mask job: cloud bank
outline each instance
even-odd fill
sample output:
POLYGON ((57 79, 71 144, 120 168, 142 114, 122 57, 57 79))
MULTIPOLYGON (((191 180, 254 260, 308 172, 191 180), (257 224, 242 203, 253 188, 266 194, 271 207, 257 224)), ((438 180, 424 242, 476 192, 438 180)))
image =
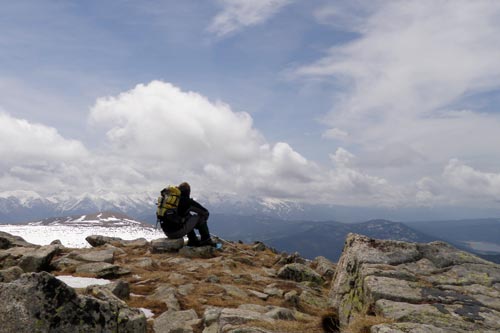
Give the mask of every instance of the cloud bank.
POLYGON ((148 84, 141 84, 121 94, 98 99, 89 112, 89 126, 102 131, 105 139, 100 146, 90 149, 81 142, 63 137, 54 128, 14 118, 6 113, 0 114, 0 126, 6 130, 2 131, 0 149, 3 156, 1 164, 2 182, 8 189, 35 190, 43 194, 67 193, 78 194, 84 192, 97 193, 104 190, 127 195, 156 191, 167 184, 175 184, 185 180, 189 181, 198 194, 209 197, 211 193, 234 195, 242 198, 255 197, 311 203, 393 207, 444 204, 456 204, 471 199, 493 202, 500 199, 499 185, 500 173, 479 171, 453 158, 441 167, 441 175, 433 177, 423 175, 416 182, 398 183, 371 172, 362 166, 363 159, 344 148, 338 148, 330 155, 331 165, 321 165, 304 157, 286 142, 271 143, 253 126, 252 117, 247 113, 233 111, 229 105, 219 101, 211 101, 199 93, 184 91, 168 82, 154 81, 148 84))

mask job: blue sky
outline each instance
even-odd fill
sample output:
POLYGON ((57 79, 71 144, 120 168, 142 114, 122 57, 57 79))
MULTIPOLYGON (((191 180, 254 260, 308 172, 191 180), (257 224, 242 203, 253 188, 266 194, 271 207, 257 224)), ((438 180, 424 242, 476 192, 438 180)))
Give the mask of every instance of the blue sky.
POLYGON ((373 207, 469 207, 476 209, 497 207, 500 200, 500 116, 498 108, 500 81, 500 4, 495 1, 305 1, 294 0, 132 1, 45 1, 3 1, 0 16, 0 125, 2 129, 0 151, 4 157, 0 163, 1 191, 38 189, 45 194, 72 192, 74 187, 88 192, 104 189, 122 194, 155 190, 165 182, 178 182, 189 179, 201 192, 215 191, 237 196, 254 195, 272 199, 373 207), (306 193, 319 193, 313 199, 306 193))

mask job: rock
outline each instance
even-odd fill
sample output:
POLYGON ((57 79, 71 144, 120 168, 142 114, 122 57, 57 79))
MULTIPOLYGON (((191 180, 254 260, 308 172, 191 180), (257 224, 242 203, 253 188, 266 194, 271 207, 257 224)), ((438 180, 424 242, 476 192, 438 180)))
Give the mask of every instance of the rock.
POLYGON ((10 282, 19 278, 24 272, 21 268, 17 266, 14 266, 4 270, 0 270, 0 282, 10 282))
POLYGON ((164 284, 157 287, 155 291, 150 297, 153 299, 161 301, 165 303, 169 311, 179 311, 181 308, 178 300, 176 296, 176 290, 172 285, 164 284))
POLYGON ((276 264, 281 266, 293 263, 305 264, 306 262, 306 260, 300 256, 301 255, 297 252, 293 253, 295 254, 288 255, 285 253, 283 253, 281 258, 278 260, 276 264))
POLYGON ((267 300, 269 296, 268 294, 253 290, 249 289, 248 292, 252 295, 253 295, 258 298, 263 300, 267 300))
POLYGON ((73 259, 68 258, 70 257, 65 256, 51 262, 51 266, 56 270, 58 271, 62 271, 74 268, 79 265, 83 264, 83 262, 73 259))
POLYGON ((356 315, 376 314, 394 320, 393 324, 382 324, 372 328, 372 332, 380 333, 419 332, 495 332, 500 330, 500 291, 494 287, 500 280, 500 266, 458 250, 443 242, 421 244, 372 239, 361 235, 349 234, 331 286, 330 297, 330 305, 338 310, 341 325, 347 325, 356 315))
POLYGON ((24 272, 38 272, 44 270, 49 270, 52 258, 60 251, 60 247, 57 245, 49 245, 36 248, 26 247, 12 247, 6 250, 2 251, 3 252, 0 256, 0 268, 5 268, 14 266, 18 266, 23 269, 24 272))
POLYGON ((305 290, 299 295, 299 300, 301 304, 304 303, 309 304, 309 305, 320 309, 324 309, 328 307, 328 300, 325 298, 310 291, 306 290, 305 290))
POLYGON ((62 245, 62 243, 58 238, 57 240, 53 240, 50 244, 51 245, 62 245))
POLYGON ((76 273, 85 274, 89 274, 95 277, 100 278, 112 278, 116 277, 120 275, 120 267, 116 265, 111 264, 102 262, 96 263, 90 263, 79 265, 76 269, 76 273))
POLYGON ((323 277, 327 281, 332 279, 335 272, 336 265, 326 258, 322 256, 318 256, 313 260, 312 264, 312 268, 323 277))
POLYGON ((77 295, 74 290, 47 272, 25 274, 19 279, 9 283, 0 283, 0 299, 9 299, 9 302, 3 302, 0 306, 0 332, 15 332, 20 333, 43 332, 110 332, 115 331, 131 333, 136 332, 146 332, 146 320, 141 311, 129 308, 122 302, 114 298, 110 300, 101 300, 94 297, 85 295, 81 296, 77 295))
POLYGON ((149 246, 149 242, 144 238, 137 238, 139 239, 129 240, 123 240, 119 243, 123 246, 126 247, 136 247, 140 248, 149 246))
POLYGON ((123 239, 116 237, 110 237, 99 235, 91 235, 87 237, 86 236, 86 241, 93 247, 98 247, 107 244, 119 243, 123 239))
POLYGON ((8 249, 14 247, 38 247, 35 245, 25 241, 22 237, 12 235, 8 233, 0 231, 0 249, 8 249))
MULTIPOLYGON (((410 323, 393 323, 391 324, 383 324, 375 325, 370 328, 370 333, 447 333, 449 332, 431 325, 410 323)), ((458 332, 457 330, 453 332, 458 332)))
POLYGON ((224 284, 220 286, 225 290, 228 295, 232 297, 239 298, 243 299, 248 297, 248 294, 243 290, 233 285, 228 284, 224 284))
POLYGON ((300 301, 298 294, 298 292, 294 290, 293 290, 286 293, 285 292, 284 298, 287 303, 294 307, 296 307, 299 305, 300 301))
POLYGON ((134 266, 139 267, 145 269, 155 269, 157 266, 156 262, 151 258, 145 257, 141 258, 138 258, 133 260, 132 262, 134 266))
POLYGON ((264 243, 257 241, 252 247, 253 250, 256 251, 264 251, 268 248, 267 247, 264 243))
POLYGON ((153 327, 155 333, 192 333, 193 331, 192 326, 198 325, 200 322, 196 313, 193 309, 182 311, 169 311, 165 312, 157 318, 155 319, 153 327))
POLYGON ((276 307, 271 310, 265 313, 265 317, 266 316, 272 319, 279 320, 285 320, 292 321, 296 320, 295 316, 292 310, 285 308, 280 307, 276 307))
POLYGON ((130 290, 129 283, 123 280, 117 280, 113 282, 102 286, 108 289, 117 297, 123 300, 124 299, 128 299, 130 294, 130 290))
POLYGON ((224 308, 221 312, 219 318, 219 324, 222 329, 227 325, 238 325, 245 324, 252 321, 262 321, 272 323, 274 322, 274 320, 265 316, 258 312, 248 310, 228 308, 224 308))
POLYGON ((158 239, 152 240, 150 244, 152 253, 159 253, 176 252, 181 249, 184 245, 184 241, 183 238, 177 239, 159 238, 161 239, 158 239))
POLYGON ((278 272, 278 277, 284 279, 300 282, 306 281, 310 281, 317 284, 321 284, 324 282, 320 275, 314 271, 310 268, 302 264, 296 263, 291 263, 293 264, 288 264, 281 268, 278 272))
POLYGON ((69 259, 74 259, 79 261, 92 262, 104 262, 112 264, 114 261, 114 251, 111 249, 102 250, 96 251, 97 250, 89 251, 76 250, 68 254, 69 259))
POLYGON ((200 247, 183 247, 183 248, 179 250, 179 254, 185 257, 190 258, 204 258, 206 259, 211 258, 216 256, 216 250, 214 247, 210 246, 204 246, 200 247))
POLYGON ((284 293, 284 291, 283 290, 276 287, 275 288, 275 284, 273 284, 266 286, 266 288, 264 289, 264 293, 269 294, 267 295, 272 296, 283 297, 284 293))
POLYGON ((195 288, 193 284, 191 283, 183 285, 182 285, 177 288, 177 292, 181 295, 184 296, 186 296, 190 294, 194 291, 195 288))

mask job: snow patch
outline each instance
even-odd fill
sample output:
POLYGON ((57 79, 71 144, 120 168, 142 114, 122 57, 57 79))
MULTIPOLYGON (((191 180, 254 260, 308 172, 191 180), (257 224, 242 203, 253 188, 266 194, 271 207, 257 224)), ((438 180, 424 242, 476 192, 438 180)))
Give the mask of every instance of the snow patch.
POLYGON ((109 280, 96 278, 80 277, 68 276, 64 275, 56 276, 56 278, 60 280, 66 284, 70 287, 75 288, 85 288, 91 285, 105 285, 110 283, 111 281, 109 280))

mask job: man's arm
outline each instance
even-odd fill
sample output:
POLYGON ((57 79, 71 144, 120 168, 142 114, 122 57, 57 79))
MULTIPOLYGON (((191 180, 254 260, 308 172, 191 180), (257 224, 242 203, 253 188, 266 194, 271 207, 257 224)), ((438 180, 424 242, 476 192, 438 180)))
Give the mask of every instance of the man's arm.
POLYGON ((209 215, 209 211, 204 207, 196 201, 193 199, 191 199, 191 204, 189 210, 190 211, 194 212, 199 215, 201 216, 205 216, 207 219, 209 215))

